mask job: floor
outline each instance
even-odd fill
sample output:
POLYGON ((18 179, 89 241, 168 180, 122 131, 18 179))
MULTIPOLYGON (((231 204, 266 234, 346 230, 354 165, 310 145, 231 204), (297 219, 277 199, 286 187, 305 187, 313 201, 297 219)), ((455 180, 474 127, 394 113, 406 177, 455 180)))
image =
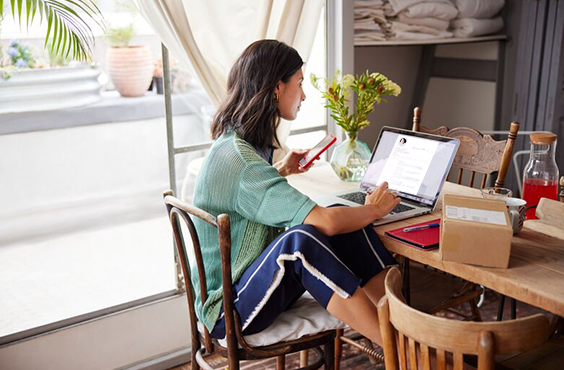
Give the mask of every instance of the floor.
MULTIPOLYGON (((370 358, 358 350, 349 345, 343 345, 343 355, 341 363, 341 369, 352 370, 377 370, 384 369, 384 364, 373 364, 370 358)), ((500 299, 500 295, 494 292, 487 290, 480 311, 484 321, 493 321, 497 318, 498 304, 500 299)), ((250 361, 242 363, 241 369, 248 370, 256 370, 260 369, 269 370, 277 369, 275 359, 268 359, 259 361, 250 361)), ((528 316, 543 311, 529 305, 517 301, 517 316, 520 317, 528 316)), ((293 369, 298 368, 299 360, 299 354, 293 354, 286 357, 286 369, 293 369)), ((210 364, 215 369, 226 369, 227 364, 224 358, 218 357, 210 358, 210 364)), ((507 302, 504 307, 504 319, 510 318, 510 306, 507 302)), ((187 370, 191 369, 190 364, 185 364, 174 368, 171 370, 187 370)), ((457 308, 461 311, 470 312, 464 305, 457 308)), ((350 331, 345 334, 350 335, 355 332, 350 331)), ((449 318, 457 319, 454 315, 449 318)), ((548 367, 545 369, 553 369, 548 367)))

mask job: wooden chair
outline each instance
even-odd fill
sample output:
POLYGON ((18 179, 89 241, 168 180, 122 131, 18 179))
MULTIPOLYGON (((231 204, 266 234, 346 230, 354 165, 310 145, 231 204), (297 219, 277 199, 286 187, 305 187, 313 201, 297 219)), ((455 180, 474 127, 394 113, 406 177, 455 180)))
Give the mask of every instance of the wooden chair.
MULTIPOLYGON (((410 263, 409 259, 403 257, 404 285, 404 292, 407 302, 417 309, 432 314, 445 310, 463 317, 467 320, 482 320, 477 305, 477 300, 483 292, 482 288, 476 285, 447 274, 430 269, 420 264, 410 263), (452 308, 463 303, 469 303, 471 315, 466 315, 452 308)), ((457 138, 461 141, 456 158, 453 163, 453 168, 458 168, 457 183, 461 185, 464 178, 464 171, 468 171, 470 175, 468 186, 474 187, 476 175, 482 175, 480 186, 484 188, 490 175, 497 173, 495 186, 502 187, 510 162, 516 136, 520 125, 514 121, 511 125, 510 133, 507 141, 495 141, 488 135, 483 135, 471 128, 460 128, 450 129, 444 126, 432 129, 421 126, 421 108, 414 108, 413 131, 423 132, 437 135, 457 138)), ((368 343, 361 345, 357 340, 362 339, 366 341, 361 335, 356 335, 351 338, 344 337, 342 331, 338 329, 335 350, 335 363, 338 370, 341 353, 341 342, 345 342, 356 347, 376 360, 382 360, 381 355, 368 343)))
MULTIPOLYGON (((431 129, 421 126, 421 108, 414 108, 413 130, 423 132, 460 139, 460 145, 456 156, 453 162, 453 169, 451 173, 457 170, 456 183, 468 186, 474 187, 476 176, 481 176, 480 188, 485 187, 490 176, 497 174, 495 181, 495 187, 503 187, 510 162, 519 126, 518 122, 512 122, 507 140, 501 141, 495 141, 490 135, 483 135, 474 129, 462 127, 450 129, 444 126, 435 129, 431 129), (463 182, 465 171, 469 173, 468 182, 463 182)), ((427 313, 434 313, 445 310, 461 314, 452 310, 452 307, 468 301, 472 312, 471 316, 462 315, 467 319, 481 319, 476 303, 476 298, 483 292, 478 286, 441 273, 426 270, 419 265, 409 269, 409 262, 406 258, 404 269, 406 299, 416 308, 427 313), (409 281, 417 281, 419 286, 414 288, 409 286, 409 281), (443 286, 442 291, 428 288, 430 286, 443 286), (414 292, 418 297, 411 297, 410 292, 414 292)))
MULTIPOLYGON (((319 356, 318 361, 302 369, 317 369, 324 365, 326 369, 331 369, 333 365, 335 330, 330 330, 295 339, 260 347, 251 347, 243 335, 239 317, 234 307, 231 268, 231 241, 229 216, 225 214, 215 217, 174 197, 171 190, 164 193, 164 200, 172 227, 175 245, 180 259, 179 263, 183 274, 188 304, 191 329, 191 369, 212 369, 204 357, 213 354, 218 354, 228 359, 229 369, 234 370, 239 369, 239 361, 277 357, 277 369, 284 369, 285 355, 304 350, 315 349, 319 356), (206 288, 206 278, 198 236, 191 217, 198 218, 217 228, 222 269, 223 300, 225 316, 226 334, 226 345, 221 345, 219 341, 210 337, 208 330, 199 323, 195 312, 194 289, 191 278, 191 271, 197 271, 200 283, 199 287, 203 301, 207 299, 206 288), (192 255, 187 251, 182 225, 188 229, 192 241, 194 264, 191 266, 189 259, 192 255), (320 346, 324 346, 324 350, 320 350, 320 346)), ((324 312, 324 308, 318 307, 324 312)))
POLYGON ((400 271, 396 268, 392 268, 386 277, 385 284, 386 295, 379 301, 378 308, 381 331, 384 343, 385 366, 387 370, 408 369, 408 363, 410 369, 446 369, 450 358, 455 369, 464 369, 463 355, 477 356, 477 370, 489 370, 495 368, 495 356, 529 350, 539 346, 546 342, 550 333, 549 319, 540 313, 526 318, 501 322, 466 322, 442 318, 421 312, 407 305, 401 295, 402 281, 400 271))
POLYGON ((444 126, 435 129, 431 129, 420 125, 422 112, 420 108, 414 108, 413 131, 423 132, 460 139, 460 144, 457 155, 453 163, 453 168, 458 168, 457 183, 463 185, 463 179, 464 171, 470 172, 470 179, 466 185, 473 187, 476 175, 481 175, 481 179, 480 188, 485 187, 489 176, 496 174, 495 187, 503 187, 505 182, 505 177, 509 167, 517 134, 519 130, 519 123, 515 122, 511 122, 508 139, 501 141, 496 141, 489 135, 483 135, 476 130, 469 128, 461 127, 450 129, 444 126))

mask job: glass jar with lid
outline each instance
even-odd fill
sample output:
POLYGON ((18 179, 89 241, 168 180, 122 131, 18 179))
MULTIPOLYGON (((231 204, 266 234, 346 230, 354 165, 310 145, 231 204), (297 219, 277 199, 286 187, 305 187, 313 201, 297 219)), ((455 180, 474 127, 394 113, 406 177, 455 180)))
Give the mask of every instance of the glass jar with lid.
MULTIPOLYGON (((541 198, 547 198, 557 200, 558 192, 558 183, 559 171, 555 159, 555 155, 557 139, 557 135, 553 133, 534 133, 530 135, 530 157, 528 162, 525 167, 523 177, 523 188, 522 195, 523 199, 527 201, 527 207, 538 205, 541 198)), ((535 212, 535 207, 527 209, 526 219, 536 219, 535 212)))

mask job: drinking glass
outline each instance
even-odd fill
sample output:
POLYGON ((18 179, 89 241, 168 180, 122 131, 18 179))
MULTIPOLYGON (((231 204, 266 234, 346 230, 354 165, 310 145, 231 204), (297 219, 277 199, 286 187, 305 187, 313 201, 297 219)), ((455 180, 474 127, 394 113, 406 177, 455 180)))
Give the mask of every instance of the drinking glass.
POLYGON ((487 187, 480 190, 483 198, 485 199, 502 200, 506 198, 511 198, 513 194, 511 190, 506 188, 502 188, 498 187, 499 188, 491 187, 487 187))

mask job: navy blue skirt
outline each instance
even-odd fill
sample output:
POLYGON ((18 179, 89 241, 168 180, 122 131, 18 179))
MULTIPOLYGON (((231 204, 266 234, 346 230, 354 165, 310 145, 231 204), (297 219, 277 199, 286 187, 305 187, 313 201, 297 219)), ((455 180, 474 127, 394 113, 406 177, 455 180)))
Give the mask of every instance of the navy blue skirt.
MULTIPOLYGON (((355 232, 329 237, 319 232, 313 225, 299 225, 289 229, 276 238, 251 265, 234 285, 235 308, 240 316, 244 335, 248 335, 260 332, 273 323, 282 312, 291 307, 306 290, 325 308, 332 295, 336 294, 346 299, 381 271, 391 266, 397 265, 396 261, 383 245, 372 227, 368 226, 355 232)), ((225 338, 225 323, 222 307, 221 316, 211 333, 212 337, 220 339, 225 338)))

